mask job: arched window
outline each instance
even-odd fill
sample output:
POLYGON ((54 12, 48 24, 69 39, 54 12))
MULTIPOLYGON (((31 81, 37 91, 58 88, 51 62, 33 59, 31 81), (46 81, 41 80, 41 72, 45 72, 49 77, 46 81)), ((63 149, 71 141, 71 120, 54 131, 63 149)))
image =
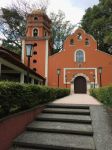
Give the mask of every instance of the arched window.
POLYGON ((72 38, 70 41, 70 45, 74 45, 74 40, 72 38))
POLYGON ((77 35, 77 39, 80 40, 82 40, 82 36, 81 33, 78 33, 77 35))
POLYGON ((85 45, 89 45, 89 41, 86 37, 85 41, 85 45))
POLYGON ((34 28, 36 29, 33 29, 33 36, 36 37, 38 36, 38 29, 34 28))
POLYGON ((37 21, 38 19, 37 15, 36 17, 35 15, 34 20, 37 21))
POLYGON ((82 50, 77 50, 75 53, 75 61, 81 63, 79 62, 84 62, 85 60, 85 52, 82 50))

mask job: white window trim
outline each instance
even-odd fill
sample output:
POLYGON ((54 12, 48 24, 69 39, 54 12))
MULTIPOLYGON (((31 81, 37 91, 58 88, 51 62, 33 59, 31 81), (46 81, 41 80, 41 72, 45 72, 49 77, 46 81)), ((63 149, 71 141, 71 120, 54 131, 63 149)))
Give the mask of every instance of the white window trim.
POLYGON ((84 55, 84 61, 82 63, 86 61, 85 55, 85 51, 81 49, 77 49, 75 52, 74 57, 74 61, 77 62, 76 59, 76 55, 78 51, 82 51, 84 55))
POLYGON ((37 38, 39 35, 39 29, 35 27, 34 27, 32 31, 32 37, 34 37, 33 33, 34 29, 37 29, 38 30, 38 34, 37 38))

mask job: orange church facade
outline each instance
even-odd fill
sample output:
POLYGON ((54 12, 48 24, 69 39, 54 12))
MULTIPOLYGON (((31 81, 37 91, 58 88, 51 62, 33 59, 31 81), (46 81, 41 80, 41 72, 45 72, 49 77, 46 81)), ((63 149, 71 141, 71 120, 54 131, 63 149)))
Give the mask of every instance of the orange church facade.
POLYGON ((50 37, 51 35, 51 22, 47 15, 40 11, 35 11, 28 15, 27 21, 26 36, 22 41, 23 45, 22 52, 22 60, 27 66, 27 59, 25 53, 25 44, 29 44, 28 43, 32 44, 36 43, 37 45, 38 46, 34 47, 33 54, 33 55, 31 59, 31 68, 33 69, 44 77, 46 78, 46 85, 53 87, 70 88, 72 93, 74 92, 77 93, 86 93, 91 87, 95 87, 96 88, 100 86, 104 86, 108 85, 112 83, 112 56, 97 49, 97 43, 95 39, 90 35, 86 33, 83 29, 80 28, 76 30, 73 34, 68 36, 64 42, 63 47, 64 48, 57 53, 53 55, 50 55, 52 46, 50 37))

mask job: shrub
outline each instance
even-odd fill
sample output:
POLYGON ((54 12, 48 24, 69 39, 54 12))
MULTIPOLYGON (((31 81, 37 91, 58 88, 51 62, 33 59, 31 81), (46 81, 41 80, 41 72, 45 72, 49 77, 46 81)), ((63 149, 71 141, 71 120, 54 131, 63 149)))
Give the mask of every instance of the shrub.
POLYGON ((90 91, 90 95, 94 97, 102 103, 108 106, 112 106, 112 86, 106 86, 108 87, 104 87, 96 89, 91 89, 90 91))
POLYGON ((3 81, 1 82, 0 83, 0 113, 3 114, 7 115, 8 114, 17 111, 25 110, 26 109, 31 108, 40 104, 46 103, 62 97, 66 96, 70 94, 70 90, 68 89, 52 88, 45 86, 35 85, 27 84, 23 84, 12 82, 3 81))

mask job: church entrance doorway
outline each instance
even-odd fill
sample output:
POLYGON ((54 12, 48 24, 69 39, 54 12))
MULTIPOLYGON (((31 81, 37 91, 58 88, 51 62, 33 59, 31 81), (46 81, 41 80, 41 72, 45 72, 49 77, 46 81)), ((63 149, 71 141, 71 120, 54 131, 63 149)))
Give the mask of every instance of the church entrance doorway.
POLYGON ((81 76, 79 76, 75 78, 74 81, 74 93, 87 93, 87 83, 85 78, 81 76))

